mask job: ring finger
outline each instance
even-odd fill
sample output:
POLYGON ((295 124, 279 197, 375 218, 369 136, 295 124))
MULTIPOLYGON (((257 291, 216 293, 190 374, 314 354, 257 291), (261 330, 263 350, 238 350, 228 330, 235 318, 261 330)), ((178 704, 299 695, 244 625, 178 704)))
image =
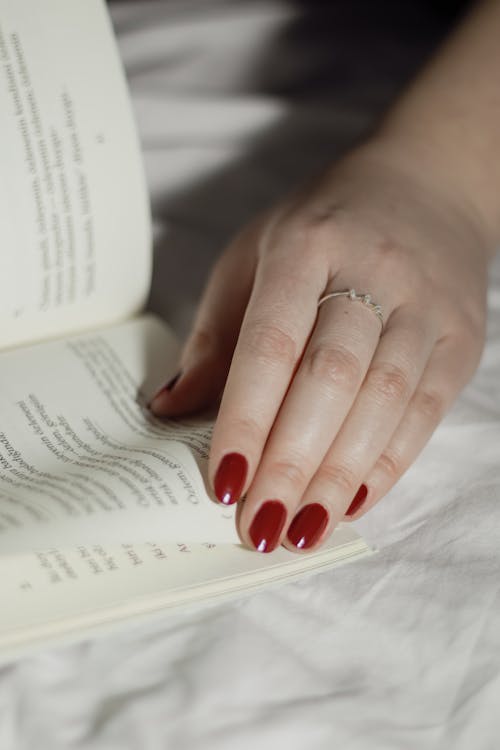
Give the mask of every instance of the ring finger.
POLYGON ((418 384, 434 346, 435 338, 432 325, 422 326, 421 319, 411 310, 400 308, 392 314, 352 409, 303 495, 297 512, 288 530, 286 545, 295 550, 309 549, 324 540, 344 514, 367 473, 377 460, 400 422, 408 403, 418 384))

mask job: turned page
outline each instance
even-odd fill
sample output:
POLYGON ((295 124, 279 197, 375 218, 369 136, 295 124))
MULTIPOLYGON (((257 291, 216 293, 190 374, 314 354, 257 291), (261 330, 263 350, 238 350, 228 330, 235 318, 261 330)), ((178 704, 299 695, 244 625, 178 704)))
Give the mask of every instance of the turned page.
POLYGON ((142 542, 160 538, 164 541, 213 542, 238 542, 234 521, 234 509, 221 506, 208 496, 204 480, 211 430, 210 422, 164 422, 152 416, 146 405, 161 376, 169 376, 176 364, 177 345, 166 327, 153 317, 140 317, 126 323, 68 339, 19 348, 0 355, 0 555, 54 546, 82 544, 142 542))
POLYGON ((151 264, 149 211, 141 159, 125 82, 104 0, 0 0, 0 348, 118 321, 140 310, 148 291, 151 264))

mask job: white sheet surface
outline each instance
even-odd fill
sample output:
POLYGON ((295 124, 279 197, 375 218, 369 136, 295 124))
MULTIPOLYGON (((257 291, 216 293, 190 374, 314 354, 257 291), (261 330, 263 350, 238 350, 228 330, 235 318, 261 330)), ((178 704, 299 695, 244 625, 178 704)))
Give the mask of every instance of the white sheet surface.
MULTIPOLYGON (((489 299, 488 341, 480 370, 412 469, 384 501, 357 526, 381 551, 376 557, 267 593, 144 626, 80 645, 41 653, 0 670, 0 750, 107 750, 303 748, 342 748, 346 750, 492 750, 500 746, 500 598, 499 594, 500 508, 500 260, 495 259, 489 299)), ((362 4, 341 2, 329 26, 321 22, 300 33, 298 4, 273 1, 147 0, 115 4, 113 14, 133 92, 143 142, 155 216, 157 274, 151 304, 184 333, 204 276, 217 250, 233 228, 300 177, 316 169, 367 126, 429 42, 422 3, 401 14, 389 3, 394 24, 376 44, 357 15, 362 4)))

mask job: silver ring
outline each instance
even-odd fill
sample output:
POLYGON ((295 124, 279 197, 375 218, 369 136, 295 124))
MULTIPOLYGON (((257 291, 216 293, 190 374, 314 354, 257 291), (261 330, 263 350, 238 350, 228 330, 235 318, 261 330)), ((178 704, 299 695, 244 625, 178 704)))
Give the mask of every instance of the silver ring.
POLYGON ((320 298, 318 302, 318 308, 327 300, 337 297, 346 297, 353 301, 358 301, 364 304, 369 309, 376 314, 383 330, 384 325, 384 319, 382 309, 380 305, 373 302, 370 294, 360 294, 356 293, 355 288, 343 291, 335 292, 327 294, 320 298))

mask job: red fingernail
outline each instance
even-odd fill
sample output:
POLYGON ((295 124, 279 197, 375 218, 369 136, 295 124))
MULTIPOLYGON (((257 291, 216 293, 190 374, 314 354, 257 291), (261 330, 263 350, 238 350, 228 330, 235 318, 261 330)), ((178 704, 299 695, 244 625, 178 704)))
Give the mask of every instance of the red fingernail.
POLYGON ((240 498, 246 479, 248 468, 248 464, 246 458, 242 455, 238 453, 230 453, 224 457, 220 463, 215 476, 214 483, 214 490, 216 496, 221 503, 228 505, 232 504, 240 498))
POLYGON ((155 399, 163 393, 172 391, 182 374, 182 371, 179 371, 176 375, 157 391, 147 406, 150 406, 155 399))
POLYGON ((362 484, 359 489, 347 510, 346 515, 352 516, 360 509, 364 502, 366 498, 368 493, 368 489, 366 485, 362 484))
POLYGON ((283 503, 278 500, 265 501, 255 516, 249 530, 250 537, 257 551, 267 553, 272 551, 277 545, 287 517, 287 512, 283 503))
POLYGON ((172 379, 167 382, 159 392, 172 391, 175 386, 180 378, 182 374, 182 371, 179 371, 172 379))
POLYGON ((320 503, 312 503, 303 507, 294 518, 289 528, 287 535, 290 542, 299 549, 307 549, 314 545, 321 536, 327 526, 329 517, 327 510, 320 503))

